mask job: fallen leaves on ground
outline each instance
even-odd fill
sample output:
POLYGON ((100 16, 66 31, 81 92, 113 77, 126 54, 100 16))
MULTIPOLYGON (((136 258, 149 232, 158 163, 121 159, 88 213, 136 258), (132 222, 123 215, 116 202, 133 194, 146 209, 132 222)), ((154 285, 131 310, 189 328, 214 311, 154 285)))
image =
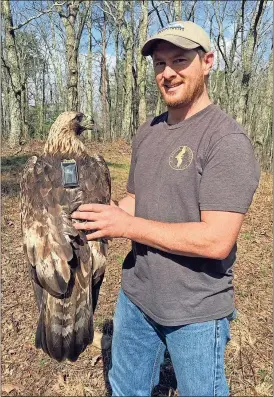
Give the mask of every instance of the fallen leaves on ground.
MULTIPOLYGON (((95 347, 89 346, 76 363, 56 362, 34 347, 34 342, 38 313, 31 286, 26 261, 23 253, 20 227, 19 202, 19 180, 22 169, 29 156, 41 153, 43 145, 41 141, 33 141, 14 156, 10 150, 2 149, 2 278, 2 395, 55 396, 108 396, 109 390, 107 374, 110 363, 110 349, 103 351, 99 354, 95 347)), ((232 338, 226 353, 226 369, 232 396, 252 395, 257 396, 272 396, 272 204, 272 178, 270 174, 263 173, 260 185, 245 221, 239 239, 237 261, 234 267, 234 280, 238 318, 232 324, 231 330, 232 338)), ((95 316, 95 328, 109 337, 112 333, 112 320, 121 280, 121 264, 130 247, 130 243, 123 239, 115 239, 110 244, 107 270, 95 316)), ((90 153, 97 153, 103 155, 109 165, 112 181, 113 199, 120 200, 126 192, 126 183, 130 161, 130 146, 122 140, 111 143, 87 143, 90 153)), ((154 396, 176 395, 176 381, 170 359, 167 355, 161 371, 160 383, 154 392, 154 396)))

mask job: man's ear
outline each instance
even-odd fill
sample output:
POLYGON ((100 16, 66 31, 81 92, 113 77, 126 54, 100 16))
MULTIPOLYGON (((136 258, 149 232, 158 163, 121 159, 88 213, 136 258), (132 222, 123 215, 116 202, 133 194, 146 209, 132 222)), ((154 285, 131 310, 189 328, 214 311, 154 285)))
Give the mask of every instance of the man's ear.
POLYGON ((214 55, 213 51, 211 51, 204 54, 203 61, 204 75, 208 75, 213 66, 214 60, 214 55))

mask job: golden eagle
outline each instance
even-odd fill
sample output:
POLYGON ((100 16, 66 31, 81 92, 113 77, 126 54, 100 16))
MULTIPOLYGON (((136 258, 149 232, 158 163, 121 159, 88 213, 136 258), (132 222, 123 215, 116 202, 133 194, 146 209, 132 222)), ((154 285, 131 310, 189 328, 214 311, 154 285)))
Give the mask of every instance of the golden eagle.
POLYGON ((21 180, 21 217, 24 251, 28 260, 32 283, 40 313, 36 334, 35 345, 57 361, 68 359, 74 362, 93 339, 93 315, 104 274, 107 250, 106 240, 87 241, 85 233, 74 228, 71 215, 81 204, 90 203, 110 204, 110 174, 104 159, 100 156, 90 157, 78 137, 82 131, 93 127, 85 121, 84 114, 77 112, 63 112, 52 125, 42 156, 30 158, 25 166, 21 180))

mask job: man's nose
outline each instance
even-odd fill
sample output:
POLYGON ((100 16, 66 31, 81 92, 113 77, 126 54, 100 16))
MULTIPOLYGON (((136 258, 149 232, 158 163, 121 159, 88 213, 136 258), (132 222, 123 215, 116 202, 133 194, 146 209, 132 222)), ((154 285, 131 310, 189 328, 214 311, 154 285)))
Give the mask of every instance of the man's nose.
POLYGON ((174 77, 175 75, 176 77, 176 73, 173 68, 167 65, 166 65, 162 75, 163 77, 164 78, 168 80, 174 77))

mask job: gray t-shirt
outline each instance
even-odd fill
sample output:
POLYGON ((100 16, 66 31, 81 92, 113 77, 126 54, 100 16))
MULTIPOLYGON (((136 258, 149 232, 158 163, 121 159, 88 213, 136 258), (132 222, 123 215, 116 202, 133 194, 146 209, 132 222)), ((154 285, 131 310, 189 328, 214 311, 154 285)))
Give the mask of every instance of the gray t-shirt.
MULTIPOLYGON (((180 223, 201 221, 201 210, 210 210, 246 213, 252 201, 253 195, 258 185, 260 172, 250 141, 238 124, 215 105, 212 104, 193 116, 175 125, 170 126, 166 123, 167 112, 143 124, 134 139, 131 165, 127 188, 129 193, 134 193, 136 197, 135 216, 162 222, 180 223)), ((162 325, 175 326, 221 318, 230 314, 234 308, 232 264, 235 262, 236 244, 227 259, 219 260, 170 254, 145 245, 133 242, 133 249, 124 261, 123 268, 122 287, 126 295, 152 319, 162 325)))

